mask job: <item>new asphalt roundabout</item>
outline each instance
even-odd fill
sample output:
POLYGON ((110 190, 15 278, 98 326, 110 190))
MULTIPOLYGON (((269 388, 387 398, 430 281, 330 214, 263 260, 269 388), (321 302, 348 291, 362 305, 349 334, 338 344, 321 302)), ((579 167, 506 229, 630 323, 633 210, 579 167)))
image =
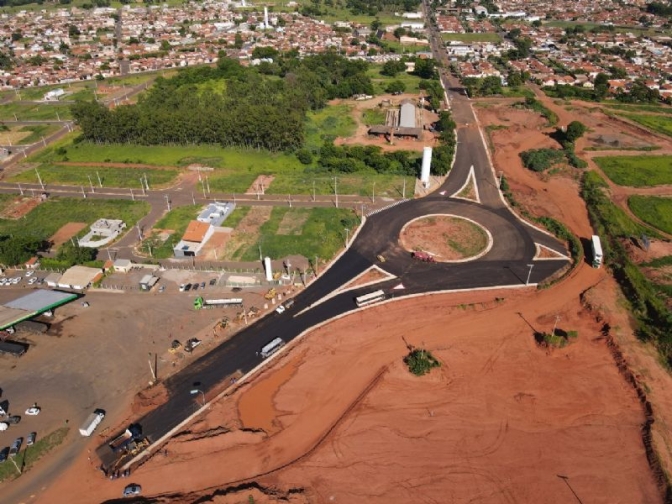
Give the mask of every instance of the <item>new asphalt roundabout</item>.
MULTIPOLYGON (((295 298, 295 305, 280 316, 274 313, 259 320, 163 382, 170 395, 169 401, 135 421, 142 427, 143 434, 154 444, 144 453, 151 452, 165 438, 185 424, 193 413, 194 402, 191 392, 196 382, 208 401, 226 390, 231 376, 250 373, 265 363, 258 350, 278 336, 288 343, 284 351, 291 350, 291 341, 308 333, 317 326, 356 310, 355 297, 379 289, 385 290, 389 300, 422 293, 503 287, 522 287, 535 284, 559 271, 569 262, 565 246, 553 237, 518 218, 504 202, 475 116, 467 98, 456 93, 449 92, 451 108, 458 123, 458 146, 454 165, 443 185, 424 198, 405 201, 369 215, 343 254, 311 284, 295 298), (469 261, 427 263, 415 260, 399 243, 400 232, 407 223, 426 215, 447 215, 466 218, 487 230, 490 242, 486 252, 469 261), (375 285, 348 289, 347 284, 376 265, 390 275, 375 285), (469 183, 475 196, 471 201, 457 196, 469 183), (541 247, 547 250, 543 258, 537 254, 541 247), (381 264, 377 258, 384 255, 385 263, 381 264)), ((109 468, 117 458, 105 443, 96 450, 104 466, 109 468)))

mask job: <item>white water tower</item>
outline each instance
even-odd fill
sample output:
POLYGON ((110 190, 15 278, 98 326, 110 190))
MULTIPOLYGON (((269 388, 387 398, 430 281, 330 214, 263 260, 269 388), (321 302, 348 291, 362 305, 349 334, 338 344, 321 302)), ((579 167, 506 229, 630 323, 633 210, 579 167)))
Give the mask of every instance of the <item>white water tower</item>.
POLYGON ((268 29, 270 28, 268 12, 268 7, 265 6, 264 9, 264 29, 268 29))
POLYGON ((264 265, 265 269, 266 279, 269 282, 273 280, 273 275, 270 257, 265 257, 264 260, 264 265))
POLYGON ((429 185, 430 172, 432 153, 432 147, 424 147, 423 152, 422 165, 421 170, 421 174, 420 179, 425 188, 429 185))

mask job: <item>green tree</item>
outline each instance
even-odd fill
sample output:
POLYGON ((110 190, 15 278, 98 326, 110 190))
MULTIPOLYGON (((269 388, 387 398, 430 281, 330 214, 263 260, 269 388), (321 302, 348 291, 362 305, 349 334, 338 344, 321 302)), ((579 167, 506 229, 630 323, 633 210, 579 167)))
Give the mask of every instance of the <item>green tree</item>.
POLYGON ((424 79, 431 79, 435 77, 435 60, 431 59, 416 58, 415 63, 415 69, 414 73, 418 76, 424 79))
POLYGON ((565 140, 568 142, 573 144, 577 140, 582 137, 587 130, 586 126, 582 123, 578 121, 571 121, 568 125, 564 134, 565 140))
POLYGON ((405 92, 406 88, 406 86, 403 81, 396 80, 391 82, 390 82, 385 89, 387 93, 393 93, 391 94, 400 93, 398 94, 405 92))
POLYGON ((244 41, 239 31, 235 35, 234 40, 234 44, 233 44, 235 49, 241 49, 244 43, 244 41))
POLYGON ((63 244, 59 249, 57 254, 56 259, 65 263, 70 267, 71 266, 95 260, 97 253, 97 249, 85 247, 81 247, 76 243, 69 241, 63 244))
POLYGON ((406 71, 406 66, 404 62, 399 60, 389 60, 384 63, 380 71, 381 75, 392 77, 394 77, 399 73, 406 71))
POLYGON ((22 264, 36 254, 44 245, 43 241, 37 238, 23 235, 0 236, 0 262, 7 266, 14 266, 22 264))

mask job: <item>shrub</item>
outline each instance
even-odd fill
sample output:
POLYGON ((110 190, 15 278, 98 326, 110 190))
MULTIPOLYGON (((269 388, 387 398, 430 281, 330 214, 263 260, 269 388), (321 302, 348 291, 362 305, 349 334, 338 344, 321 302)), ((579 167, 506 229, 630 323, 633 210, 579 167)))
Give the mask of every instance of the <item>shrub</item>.
POLYGON ((536 172, 542 172, 547 170, 554 165, 561 162, 566 155, 561 150, 544 148, 545 149, 534 149, 520 153, 520 156, 525 167, 536 172))
POLYGON ((308 149, 300 149, 296 151, 296 156, 299 161, 300 162, 305 165, 310 165, 313 161, 313 157, 311 153, 308 149))
POLYGON ((404 362, 408 367, 410 372, 417 376, 421 376, 430 372, 433 367, 440 367, 440 363, 429 351, 422 349, 414 349, 404 358, 404 362))

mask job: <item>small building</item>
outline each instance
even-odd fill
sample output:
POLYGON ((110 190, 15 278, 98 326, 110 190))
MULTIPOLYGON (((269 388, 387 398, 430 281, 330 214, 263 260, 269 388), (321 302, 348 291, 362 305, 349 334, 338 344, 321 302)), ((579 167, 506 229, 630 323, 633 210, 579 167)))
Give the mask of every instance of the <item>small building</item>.
POLYGON ((133 268, 134 264, 130 260, 126 259, 116 259, 113 264, 115 272, 127 273, 133 268))
POLYGON ((53 272, 46 276, 44 280, 47 285, 48 286, 54 288, 58 286, 59 281, 62 276, 62 274, 57 272, 53 272))
POLYGON ((37 256, 33 256, 25 263, 25 267, 32 270, 36 269, 40 266, 40 262, 38 257, 37 256))
POLYGON ((181 241, 174 247, 174 255, 176 258, 195 257, 200 251, 203 246, 215 231, 214 227, 207 223, 194 220, 189 223, 181 241))
POLYGON ((403 100, 400 107, 399 122, 398 126, 401 128, 416 128, 416 108, 414 103, 410 100, 403 100))
POLYGON ((154 285, 158 282, 159 278, 154 276, 150 274, 151 275, 146 275, 141 279, 139 284, 142 291, 147 291, 151 290, 154 285))
POLYGON ((111 242, 126 228, 126 224, 122 220, 108 219, 99 219, 90 226, 90 232, 78 241, 80 247, 99 248, 106 245, 111 242))
POLYGON ((101 268, 93 268, 80 265, 75 265, 65 271, 65 272, 58 281, 58 287, 63 288, 77 290, 85 290, 98 280, 103 277, 103 272, 101 268))
POLYGON ((215 226, 221 226, 228 216, 232 213, 235 208, 235 203, 223 202, 214 202, 216 203, 211 203, 197 216, 197 221, 215 226))
POLYGON ((61 97, 65 96, 65 91, 61 88, 57 88, 47 92, 44 96, 44 100, 47 101, 59 101, 61 97))

